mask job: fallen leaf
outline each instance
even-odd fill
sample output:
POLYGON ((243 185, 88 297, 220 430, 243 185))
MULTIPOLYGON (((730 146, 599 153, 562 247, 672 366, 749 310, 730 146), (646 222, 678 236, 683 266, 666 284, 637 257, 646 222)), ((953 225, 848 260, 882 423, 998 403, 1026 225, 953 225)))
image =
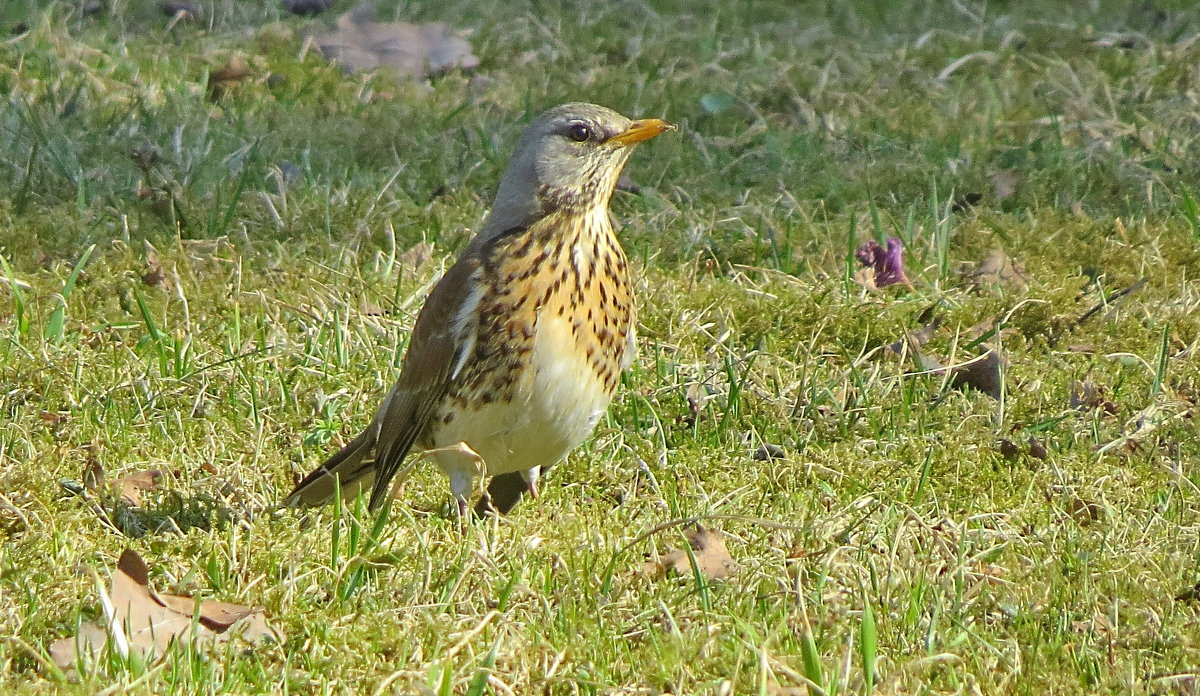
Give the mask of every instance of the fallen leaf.
POLYGON ((1088 526, 1093 523, 1103 520, 1105 515, 1104 508, 1098 503, 1072 495, 1066 502, 1067 513, 1081 526, 1088 526))
POLYGON ((268 640, 283 643, 284 635, 266 623, 263 610, 223 602, 155 593, 149 586, 149 569, 137 553, 128 549, 121 554, 105 603, 105 624, 81 622, 77 636, 58 640, 51 644, 49 651, 52 659, 59 667, 68 668, 80 657, 97 657, 111 638, 119 651, 123 642, 131 654, 161 657, 173 645, 189 645, 201 648, 227 642, 236 636, 252 644, 268 640), (120 632, 120 639, 113 639, 116 632, 120 632))
POLYGON ((659 558, 657 563, 647 563, 648 569, 654 575, 663 575, 671 573, 678 575, 689 576, 693 573, 691 557, 694 557, 697 569, 706 579, 715 580, 727 578, 735 571, 737 566, 728 552, 723 537, 719 531, 706 528, 698 524, 693 529, 685 530, 684 535, 692 549, 690 558, 687 550, 679 549, 671 551, 659 558))
POLYGON ((226 93, 240 82, 250 75, 250 67, 245 57, 235 53, 224 65, 209 73, 208 82, 209 98, 214 101, 221 99, 226 93))
POLYGON ((998 444, 998 449, 1002 457, 1006 460, 1012 462, 1017 460, 1020 455, 1020 449, 1013 441, 1007 438, 1002 438, 998 444))
POLYGON ((333 0, 283 0, 283 5, 286 10, 293 14, 301 16, 314 16, 328 10, 333 4, 333 0))
POLYGON ((976 192, 969 192, 960 196, 952 203, 951 208, 952 212, 964 212, 978 205, 983 199, 983 194, 976 192))
POLYGON ((1083 411, 1100 410, 1109 415, 1117 413, 1118 409, 1115 403, 1105 398, 1106 390, 1103 386, 1098 385, 1090 380, 1072 381, 1071 386, 1070 400, 1069 402, 1072 409, 1083 411))
POLYGON ((109 484, 109 488, 123 501, 134 507, 140 507, 142 503, 142 494, 161 488, 162 471, 156 469, 136 472, 116 479, 109 484))
POLYGON ((695 382, 688 385, 685 391, 685 397, 688 407, 688 414, 682 418, 681 423, 687 427, 693 427, 697 423, 707 404, 711 397, 708 394, 706 389, 699 383, 695 382))
POLYGON ((1027 290, 1029 283, 1029 277, 1023 266, 1011 258, 1001 250, 995 248, 979 263, 964 274, 964 278, 971 287, 977 290, 985 288, 1004 287, 1009 287, 1019 290, 1027 290))
POLYGON ((159 8, 161 13, 168 17, 183 19, 190 19, 195 18, 198 14, 196 6, 193 3, 185 1, 176 1, 168 0, 160 3, 159 8))
POLYGON ((1020 182, 1020 176, 1015 170, 999 170, 990 176, 990 182, 994 199, 999 202, 1004 200, 1014 195, 1020 182))
POLYGON ((917 351, 913 356, 921 370, 935 374, 947 374, 951 376, 950 385, 955 388, 972 388, 999 400, 1001 396, 1002 373, 1003 362, 997 352, 985 346, 981 346, 980 357, 959 365, 946 366, 932 356, 917 351))
POLYGON ((642 190, 641 186, 632 180, 626 171, 622 171, 616 184, 616 189, 620 191, 631 193, 636 195, 640 194, 642 190))
POLYGON ((1002 362, 999 355, 996 351, 987 349, 980 359, 961 365, 950 368, 952 376, 952 386, 957 388, 970 387, 989 395, 998 400, 1001 396, 1001 390, 1002 362))
POLYGON ((82 475, 83 485, 90 490, 98 490, 104 486, 105 473, 103 467, 93 451, 89 451, 84 469, 82 475))
POLYGON ((1200 582, 1195 585, 1181 592, 1174 597, 1174 601, 1193 601, 1200 600, 1200 582))
POLYGON ((167 291, 171 290, 171 285, 167 275, 163 268, 156 254, 152 252, 148 252, 146 261, 147 271, 142 275, 141 279, 144 284, 151 287, 160 286, 167 291))
POLYGON ((141 141, 129 151, 129 155, 134 164, 145 173, 149 174, 156 166, 164 161, 161 151, 152 143, 148 141, 141 141))
POLYGON ((786 454, 785 450, 781 447, 777 445, 768 443, 761 446, 754 452, 753 457, 754 461, 766 461, 784 458, 786 454))
POLYGON ((400 255, 399 260, 404 267, 414 270, 418 270, 426 264, 432 257, 434 246, 432 243, 423 241, 415 245, 400 255))
POLYGON ((472 69, 480 64, 479 58, 472 53, 470 44, 464 39, 451 33, 445 23, 427 23, 416 25, 404 22, 385 23, 372 21, 373 10, 361 6, 340 16, 333 31, 314 35, 314 43, 327 59, 338 62, 351 72, 367 71, 382 67, 391 68, 404 75, 422 78, 447 72, 455 68, 472 69))
POLYGON ((367 316, 383 316, 391 313, 377 304, 363 297, 360 301, 360 313, 367 316))

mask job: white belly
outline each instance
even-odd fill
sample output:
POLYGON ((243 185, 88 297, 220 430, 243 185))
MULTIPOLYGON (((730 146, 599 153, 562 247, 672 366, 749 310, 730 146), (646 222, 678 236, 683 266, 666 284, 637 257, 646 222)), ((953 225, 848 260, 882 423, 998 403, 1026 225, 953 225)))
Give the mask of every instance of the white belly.
MULTIPOLYGON (((453 422, 438 429, 435 447, 445 447, 463 442, 483 458, 489 476, 550 466, 558 462, 587 438, 608 406, 611 398, 589 361, 578 349, 568 321, 562 317, 542 315, 538 322, 531 359, 534 368, 525 375, 517 389, 512 402, 480 405, 459 413, 453 422)), ((448 473, 459 465, 457 459, 439 457, 439 462, 448 473)))

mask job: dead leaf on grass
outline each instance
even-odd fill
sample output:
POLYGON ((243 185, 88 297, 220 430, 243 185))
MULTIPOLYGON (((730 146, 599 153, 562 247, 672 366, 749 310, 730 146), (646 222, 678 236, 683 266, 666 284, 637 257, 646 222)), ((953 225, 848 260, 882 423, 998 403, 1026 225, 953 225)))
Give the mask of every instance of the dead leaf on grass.
POLYGON ((808 696, 810 692, 807 686, 802 685, 798 686, 780 686, 774 683, 767 684, 767 692, 768 696, 808 696))
POLYGON ((80 623, 78 636, 57 640, 49 647, 51 658, 61 668, 71 667, 79 656, 97 657, 111 638, 118 652, 162 656, 174 643, 202 648, 226 642, 236 637, 253 644, 268 640, 283 643, 284 635, 267 624, 263 610, 223 602, 155 593, 149 586, 149 569, 137 553, 127 549, 121 555, 106 597, 102 597, 105 625, 91 622, 80 623))
POLYGON ((727 578, 736 570, 737 566, 728 552, 722 535, 718 530, 708 529, 698 523, 694 529, 685 530, 684 535, 691 548, 691 557, 686 549, 673 550, 660 557, 657 562, 646 563, 646 570, 652 575, 660 577, 669 574, 689 576, 693 573, 691 558, 695 559, 696 566, 705 579, 716 580, 727 578))
POLYGON ((1004 201, 1014 195, 1021 180, 1020 174, 1013 170, 1000 170, 990 175, 989 180, 991 185, 993 198, 998 202, 1004 201))
POLYGON ((405 22, 372 22, 373 10, 361 6, 338 17, 335 30, 316 34, 313 41, 327 59, 338 62, 351 72, 367 71, 382 67, 391 68, 404 75, 420 78, 437 75, 457 68, 471 69, 479 65, 479 58, 472 53, 470 44, 464 39, 451 33, 445 23, 426 23, 417 25, 405 22))
POLYGON ((82 480, 84 487, 90 490, 96 490, 104 486, 105 475, 103 467, 94 451, 94 447, 87 447, 87 458, 84 469, 82 473, 82 480))
POLYGON ((1177 594, 1174 598, 1175 601, 1195 601, 1200 600, 1200 583, 1195 584, 1192 588, 1188 588, 1177 594))
POLYGON ((286 10, 293 14, 300 16, 315 16, 329 9, 333 4, 333 0, 283 0, 283 5, 286 10))
POLYGON ((1103 505, 1095 501, 1084 498, 1067 488, 1059 486, 1053 486, 1047 494, 1050 499, 1057 498, 1062 501, 1063 508, 1069 517, 1081 526, 1086 527, 1094 523, 1103 521, 1106 517, 1106 511, 1103 505))
POLYGON ((249 76, 251 72, 249 64, 244 56, 235 53, 220 67, 209 73, 208 82, 209 98, 213 101, 217 101, 238 84, 249 76))
POLYGON ((194 19, 198 14, 197 8, 192 2, 172 0, 160 2, 159 7, 161 13, 168 17, 178 19, 194 19))
POLYGON ((919 369, 923 372, 938 375, 950 374, 950 386, 958 389, 973 388, 998 400, 1001 396, 1001 390, 1004 361, 997 351, 984 344, 979 345, 977 357, 959 364, 947 366, 935 357, 920 350, 932 337, 941 324, 939 316, 927 316, 923 313, 921 327, 913 331, 906 331, 903 338, 889 345, 890 351, 899 356, 910 356, 919 369))
POLYGON ((1073 380, 1071 384, 1070 407, 1075 410, 1086 411, 1099 410, 1108 415, 1113 415, 1117 413, 1118 409, 1115 403, 1105 397, 1107 391, 1104 387, 1089 380, 1077 381, 1073 380))
POLYGON ((146 262, 147 270, 141 277, 142 283, 148 286, 155 287, 161 287, 164 291, 168 291, 172 288, 167 274, 164 270, 157 256, 153 251, 148 252, 146 262))
POLYGON ((132 507, 141 507, 143 493, 161 489, 163 472, 156 469, 134 472, 107 482, 105 471, 94 451, 94 446, 88 446, 87 460, 82 473, 83 486, 87 489, 96 492, 115 496, 121 501, 132 507))
POLYGON ((1028 274, 1023 266, 1009 257, 1006 253, 998 249, 992 249, 987 256, 974 267, 964 273, 964 278, 973 289, 978 290, 986 288, 1008 287, 1018 290, 1024 290, 1028 288, 1029 282, 1028 274))
POLYGON ((360 301, 360 305, 359 310, 361 314, 368 316, 384 316, 390 314, 390 311, 386 310, 379 305, 366 298, 362 298, 360 301))
POLYGON ((399 260, 403 267, 414 270, 418 270, 426 264, 432 257, 434 249, 434 244, 424 241, 415 245, 400 255, 399 260))
POLYGON ((761 446, 754 452, 752 457, 754 461, 768 461, 780 459, 786 457, 786 452, 784 448, 778 445, 767 443, 761 446))
POLYGON ((999 401, 1001 397, 1003 362, 997 351, 981 345, 980 354, 977 358, 957 365, 945 366, 933 356, 918 352, 913 355, 922 370, 934 374, 949 374, 951 386, 958 389, 971 388, 986 394, 999 401))
POLYGON ((120 477, 108 484, 108 489, 122 501, 133 507, 140 507, 142 503, 142 494, 161 488, 161 481, 163 474, 160 470, 155 469, 136 472, 120 477))

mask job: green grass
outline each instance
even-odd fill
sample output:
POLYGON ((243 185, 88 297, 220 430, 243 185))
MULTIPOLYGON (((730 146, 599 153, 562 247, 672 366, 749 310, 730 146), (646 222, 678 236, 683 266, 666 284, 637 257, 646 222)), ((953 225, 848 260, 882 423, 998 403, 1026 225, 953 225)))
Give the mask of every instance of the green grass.
POLYGON ((348 76, 303 48, 303 21, 268 3, 200 0, 201 20, 169 29, 153 1, 111 0, 99 15, 82 17, 78 3, 9 0, 0 13, 0 311, 0 693, 763 694, 811 682, 826 693, 1193 693, 1200 606, 1174 597, 1200 580, 1200 440, 1195 423, 1200 392, 1200 242, 1196 229, 1200 147, 1195 108, 1200 22, 1188 2, 1077 2, 1059 12, 1018 3, 919 2, 900 11, 868 2, 380 3, 380 18, 446 22, 468 31, 482 67, 416 84, 382 74, 348 76), (422 466, 382 527, 350 506, 306 515, 274 509, 293 481, 365 425, 394 377, 424 292, 478 227, 516 136, 534 112, 576 98, 674 121, 682 128, 639 149, 628 168, 642 194, 618 194, 613 206, 638 273, 640 356, 595 438, 549 476, 538 502, 462 531, 448 513, 446 480, 422 466), (141 552, 159 589, 264 606, 286 644, 208 656, 183 652, 143 667, 109 660, 72 681, 42 667, 47 646, 101 612, 89 568, 105 574, 125 546, 141 552), (933 314, 943 321, 926 348, 944 362, 964 362, 987 327, 1006 356, 1005 401, 951 388, 885 348, 933 314), (635 541, 658 524, 698 515, 723 531, 740 570, 730 581, 656 580, 639 572, 646 554, 683 544, 678 526, 635 541), (152 467, 168 472, 169 488, 135 512, 74 493, 92 461, 113 477, 152 467), (852 280, 857 242, 901 236, 914 291, 868 292, 852 280), (971 289, 960 273, 999 247, 1027 268, 1030 286, 971 289), (206 77, 239 53, 252 73, 214 103, 206 77), (1085 382, 1100 396, 1073 408, 1070 394, 1085 382), (432 260, 416 265, 405 251, 432 242, 432 260), (764 443, 783 447, 782 459, 754 459, 764 443), (1028 454, 1030 437, 1048 449, 1044 460, 1028 454), (1000 453, 1003 438, 1020 446, 1015 459, 1000 453))

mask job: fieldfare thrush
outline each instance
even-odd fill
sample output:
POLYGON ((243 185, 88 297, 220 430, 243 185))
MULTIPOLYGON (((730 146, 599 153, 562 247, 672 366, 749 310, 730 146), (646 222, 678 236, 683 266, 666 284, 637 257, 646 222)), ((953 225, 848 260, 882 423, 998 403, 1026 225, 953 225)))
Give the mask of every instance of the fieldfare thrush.
POLYGON ((302 480, 285 501, 290 505, 318 505, 331 501, 337 489, 347 499, 370 487, 369 509, 379 508, 411 450, 414 460, 432 456, 447 476, 460 513, 464 515, 478 476, 495 476, 480 506, 507 512, 526 491, 536 498, 540 471, 557 463, 589 436, 611 401, 621 373, 633 359, 635 314, 627 261, 613 228, 607 204, 633 146, 674 127, 659 119, 632 120, 601 106, 573 102, 546 111, 524 130, 501 182, 490 213, 481 230, 431 291, 414 325, 398 381, 385 398, 368 428, 302 480))

